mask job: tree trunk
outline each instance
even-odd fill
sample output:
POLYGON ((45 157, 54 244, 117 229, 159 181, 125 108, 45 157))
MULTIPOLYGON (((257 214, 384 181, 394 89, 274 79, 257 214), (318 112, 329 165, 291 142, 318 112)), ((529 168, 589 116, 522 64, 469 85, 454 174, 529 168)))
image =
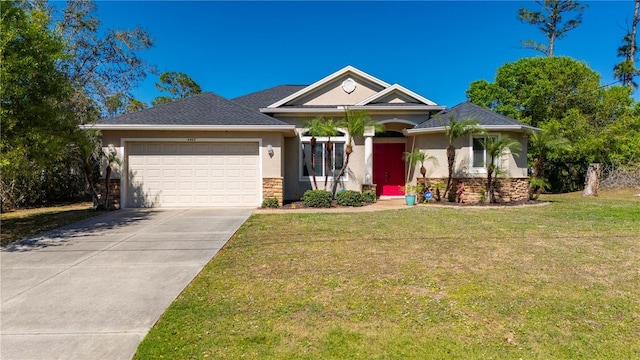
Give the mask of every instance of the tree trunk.
POLYGON ((351 143, 346 145, 345 154, 345 161, 337 177, 334 178, 333 186, 332 191, 332 197, 335 198, 335 195, 337 191, 337 187, 339 179, 343 176, 345 172, 349 162, 350 156, 352 152, 352 147, 351 143))
MULTIPOLYGON (((328 174, 330 170, 331 170, 333 166, 332 165, 333 160, 332 157, 333 148, 333 144, 331 141, 330 136, 326 144, 326 156, 325 167, 326 165, 325 173, 325 177, 324 190, 327 190, 328 180, 328 174)), ((334 171, 330 171, 332 175, 335 175, 334 171)), ((334 178, 334 183, 335 181, 335 176, 334 178)))
POLYGON ((602 164, 598 163, 593 163, 588 166, 585 181, 585 186, 583 196, 598 196, 598 191, 600 180, 601 170, 602 164))
POLYGON ((110 210, 109 198, 110 196, 110 178, 112 170, 111 165, 112 164, 107 164, 105 175, 104 185, 105 189, 104 205, 106 210, 110 210))
POLYGON ((452 144, 448 145, 448 146, 446 150, 448 162, 448 174, 447 185, 446 187, 444 196, 451 201, 450 197, 451 189, 451 184, 453 173, 453 169, 455 162, 455 149, 452 144))
POLYGON ((312 137, 310 142, 311 148, 310 158, 311 164, 310 169, 309 169, 312 176, 313 183, 314 187, 314 191, 318 189, 316 178, 315 165, 315 151, 317 143, 317 139, 314 137, 312 137))
MULTIPOLYGON (((635 60, 636 40, 636 31, 637 25, 640 20, 639 14, 640 8, 640 0, 635 0, 634 15, 632 22, 631 38, 630 49, 630 54, 629 59, 632 65, 635 70, 635 60)), ((635 73, 635 71, 631 75, 627 81, 627 86, 632 86, 633 82, 633 76, 635 73)))

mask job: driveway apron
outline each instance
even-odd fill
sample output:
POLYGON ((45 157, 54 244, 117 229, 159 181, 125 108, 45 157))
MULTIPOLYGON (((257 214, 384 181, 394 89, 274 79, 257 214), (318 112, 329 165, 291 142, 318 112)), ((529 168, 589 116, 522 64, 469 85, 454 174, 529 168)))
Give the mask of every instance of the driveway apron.
POLYGON ((139 343, 170 304, 221 248, 254 211, 249 208, 207 208, 203 209, 124 209, 83 221, 76 224, 4 247, 0 255, 1 270, 0 359, 131 359, 139 343))

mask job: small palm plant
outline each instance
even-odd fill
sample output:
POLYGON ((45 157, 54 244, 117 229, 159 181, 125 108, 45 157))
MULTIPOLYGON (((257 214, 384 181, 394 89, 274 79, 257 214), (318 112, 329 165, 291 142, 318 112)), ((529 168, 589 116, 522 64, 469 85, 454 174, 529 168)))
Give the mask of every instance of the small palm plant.
POLYGON ((521 146, 519 142, 506 136, 499 137, 487 136, 481 141, 481 143, 485 150, 487 155, 487 179, 486 192, 490 203, 496 203, 495 194, 495 178, 502 172, 497 162, 501 156, 509 150, 514 156, 519 156, 519 153, 521 146))
POLYGON ((427 170, 425 166, 425 162, 431 162, 435 165, 438 166, 437 158, 431 155, 429 155, 419 149, 415 149, 413 152, 404 152, 404 159, 409 165, 407 181, 410 175, 409 171, 410 172, 419 162, 420 166, 420 172, 423 178, 426 187, 426 176, 427 170))

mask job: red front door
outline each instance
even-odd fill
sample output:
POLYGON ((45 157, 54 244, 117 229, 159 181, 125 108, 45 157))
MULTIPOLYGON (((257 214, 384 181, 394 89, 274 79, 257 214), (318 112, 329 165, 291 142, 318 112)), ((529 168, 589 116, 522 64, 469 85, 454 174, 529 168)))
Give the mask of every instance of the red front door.
POLYGON ((376 191, 378 196, 392 196, 405 195, 399 190, 404 184, 404 175, 405 167, 403 159, 403 154, 405 151, 405 143, 381 143, 373 145, 373 182, 377 184, 376 191))

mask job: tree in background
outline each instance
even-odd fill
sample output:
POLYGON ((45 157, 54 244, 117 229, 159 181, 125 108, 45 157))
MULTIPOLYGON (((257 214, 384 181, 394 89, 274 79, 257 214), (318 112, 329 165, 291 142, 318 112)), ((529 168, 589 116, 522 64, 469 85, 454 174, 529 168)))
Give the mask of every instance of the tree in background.
POLYGON ((507 136, 493 137, 495 136, 485 136, 485 138, 480 141, 486 152, 487 158, 487 164, 485 164, 487 171, 487 175, 486 192, 489 199, 490 203, 496 203, 495 192, 495 179, 501 173, 500 164, 498 163, 503 155, 510 153, 515 156, 519 156, 519 151, 521 150, 521 146, 519 142, 510 138, 507 136))
POLYGON ((640 71, 635 67, 637 46, 636 41, 636 31, 637 25, 640 20, 640 0, 635 0, 634 13, 631 28, 623 38, 623 45, 618 48, 618 57, 623 58, 623 61, 614 66, 614 75, 623 85, 635 88, 639 85, 634 81, 634 77, 638 75, 640 71))
POLYGON ((543 189, 549 189, 550 185, 544 175, 544 164, 550 153, 554 151, 559 152, 565 152, 571 150, 570 142, 552 129, 544 128, 539 132, 530 132, 529 139, 528 155, 533 158, 533 171, 531 175, 528 193, 531 200, 537 200, 543 189))
POLYGON ((28 7, 25 3, 3 2, 0 8, 2 29, 0 37, 0 116, 2 135, 0 139, 0 169, 2 176, 0 192, 3 207, 13 207, 43 201, 52 196, 69 185, 67 181, 54 181, 56 176, 64 174, 59 165, 65 154, 68 140, 77 130, 76 123, 64 104, 71 91, 71 87, 64 74, 57 68, 57 64, 64 59, 64 41, 50 29, 50 19, 47 12, 35 7, 28 7))
POLYGON ((147 106, 144 102, 134 99, 127 95, 121 92, 120 92, 106 98, 104 102, 104 106, 107 117, 114 117, 126 113, 130 113, 138 111, 147 108, 147 106))
POLYGON ((534 0, 542 8, 543 12, 537 11, 531 11, 525 8, 520 8, 518 14, 521 21, 535 26, 542 32, 547 39, 547 43, 538 43, 533 40, 527 40, 522 42, 524 47, 538 51, 549 57, 554 56, 555 41, 564 38, 567 32, 574 29, 582 23, 582 12, 587 6, 573 0, 534 0), (567 21, 563 21, 563 15, 569 13, 576 12, 575 17, 567 21))
POLYGON ((60 68, 66 75, 75 90, 69 100, 69 105, 82 125, 94 121, 105 113, 103 106, 107 98, 119 93, 129 95, 130 91, 154 69, 140 57, 140 52, 149 49, 154 42, 146 31, 139 27, 130 30, 114 29, 104 30, 100 28, 101 21, 95 15, 97 8, 93 1, 75 1, 68 1, 62 12, 62 18, 56 23, 56 29, 65 41, 67 57, 60 64, 60 68))
MULTIPOLYGON (((567 57, 523 58, 499 67, 493 83, 482 80, 471 83, 467 93, 468 99, 474 103, 532 125, 549 131, 567 139, 571 146, 571 150, 551 149, 547 154, 542 168, 554 192, 575 191, 582 188, 587 167, 590 162, 621 163, 637 162, 640 158, 632 145, 638 142, 632 137, 638 134, 636 129, 640 120, 635 103, 631 97, 631 89, 625 86, 601 87, 599 75, 583 63, 567 57)), ((534 145, 529 152, 531 161, 540 155, 534 145)))
POLYGON ((152 105, 155 106, 173 101, 173 100, 191 97, 202 92, 201 87, 192 79, 186 74, 179 72, 165 72, 160 75, 159 80, 155 85, 158 90, 164 92, 168 92, 171 96, 158 96, 152 101, 152 105))

